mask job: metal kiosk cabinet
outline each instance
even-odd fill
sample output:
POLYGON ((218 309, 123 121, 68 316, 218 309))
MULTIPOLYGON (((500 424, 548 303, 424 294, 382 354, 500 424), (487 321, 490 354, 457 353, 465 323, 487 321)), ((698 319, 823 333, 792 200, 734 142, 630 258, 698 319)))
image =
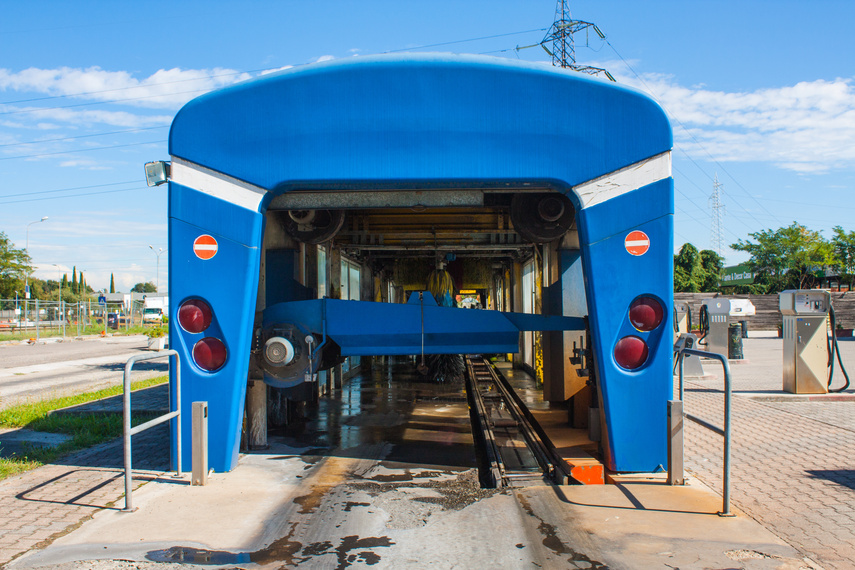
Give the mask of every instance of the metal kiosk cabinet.
POLYGON ((728 355, 728 320, 731 310, 731 301, 726 298, 703 299, 703 304, 706 306, 709 320, 709 330, 704 340, 706 345, 707 352, 728 355))
POLYGON ((783 318, 783 390, 794 394, 819 394, 828 392, 827 372, 828 368, 827 325, 831 298, 829 291, 817 290, 788 290, 779 293, 779 305, 783 318))
POLYGON ((691 313, 690 315, 691 308, 690 303, 683 301, 674 301, 674 333, 675 341, 682 334, 691 332, 691 313))

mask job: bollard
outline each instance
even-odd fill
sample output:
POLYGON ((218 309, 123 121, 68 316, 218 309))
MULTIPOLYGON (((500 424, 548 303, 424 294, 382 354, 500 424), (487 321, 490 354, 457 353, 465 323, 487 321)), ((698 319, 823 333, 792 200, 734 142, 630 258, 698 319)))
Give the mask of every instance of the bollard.
POLYGON ((684 466, 683 427, 683 400, 671 400, 667 402, 668 432, 667 448, 668 458, 668 470, 667 481, 668 485, 685 485, 684 466))
POLYGON ((731 323, 728 327, 728 359, 743 359, 742 330, 741 324, 737 323, 731 323))
POLYGON ((203 486, 207 484, 208 474, 208 402, 192 402, 192 470, 191 485, 203 486))

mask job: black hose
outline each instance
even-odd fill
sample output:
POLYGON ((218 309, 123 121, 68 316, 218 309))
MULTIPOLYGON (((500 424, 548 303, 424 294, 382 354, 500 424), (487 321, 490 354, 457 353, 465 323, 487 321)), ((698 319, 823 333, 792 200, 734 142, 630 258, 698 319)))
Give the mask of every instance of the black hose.
POLYGON ((709 331, 709 315, 707 306, 704 304, 700 306, 699 315, 699 328, 701 332, 701 336, 698 339, 698 345, 706 345, 707 343, 703 342, 709 331))
POLYGON ((850 385, 850 381, 841 358, 836 333, 836 318, 833 307, 829 307, 831 329, 832 333, 827 342, 829 355, 828 370, 828 382, 827 386, 829 392, 844 392, 850 385), (832 389, 831 386, 833 378, 835 353, 838 362, 845 379, 845 385, 838 389, 832 389))

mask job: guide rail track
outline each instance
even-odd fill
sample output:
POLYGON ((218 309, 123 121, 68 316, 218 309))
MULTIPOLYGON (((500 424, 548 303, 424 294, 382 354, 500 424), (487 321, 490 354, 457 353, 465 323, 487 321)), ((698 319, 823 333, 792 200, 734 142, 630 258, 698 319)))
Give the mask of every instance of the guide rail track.
POLYGON ((483 356, 465 355, 466 387, 472 411, 473 433, 482 450, 482 482, 495 487, 538 485, 563 482, 565 477, 563 471, 557 468, 548 447, 527 418, 521 403, 513 396, 511 388, 483 356))

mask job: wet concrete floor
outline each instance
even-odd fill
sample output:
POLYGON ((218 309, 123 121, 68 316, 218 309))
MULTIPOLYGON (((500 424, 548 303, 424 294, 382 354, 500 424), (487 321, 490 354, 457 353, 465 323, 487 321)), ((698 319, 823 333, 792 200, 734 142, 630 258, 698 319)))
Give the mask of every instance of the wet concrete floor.
POLYGON ((131 515, 107 510, 45 549, 17 560, 11 568, 46 568, 66 570, 86 560, 133 560, 138 568, 157 568, 160 563, 179 563, 222 568, 412 568, 426 566, 438 568, 799 568, 794 552, 746 518, 722 520, 714 514, 721 501, 714 495, 682 488, 680 497, 662 486, 534 487, 498 491, 480 488, 467 405, 462 383, 432 383, 417 375, 413 364, 397 363, 348 380, 342 390, 306 409, 303 425, 271 440, 270 450, 242 456, 238 468, 230 473, 212 475, 206 487, 190 487, 165 479, 145 485, 133 496, 139 510, 131 515), (733 552, 762 552, 765 563, 733 565, 733 552))

